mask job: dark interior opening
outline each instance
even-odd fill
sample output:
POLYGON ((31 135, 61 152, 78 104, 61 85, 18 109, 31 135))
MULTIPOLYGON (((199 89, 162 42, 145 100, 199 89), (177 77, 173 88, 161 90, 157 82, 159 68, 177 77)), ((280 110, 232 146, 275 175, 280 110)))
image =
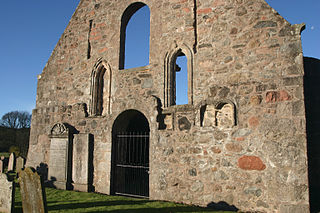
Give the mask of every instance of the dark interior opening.
POLYGON ((127 110, 119 115, 115 121, 112 130, 112 147, 111 190, 111 194, 138 197, 149 197, 149 134, 150 130, 147 118, 140 112, 136 110, 127 110))
POLYGON ((304 57, 304 68, 305 72, 304 81, 305 108, 306 112, 307 143, 308 163, 309 186, 310 204, 310 212, 320 212, 320 169, 320 128, 320 97, 319 93, 320 89, 320 60, 314 58, 304 57))

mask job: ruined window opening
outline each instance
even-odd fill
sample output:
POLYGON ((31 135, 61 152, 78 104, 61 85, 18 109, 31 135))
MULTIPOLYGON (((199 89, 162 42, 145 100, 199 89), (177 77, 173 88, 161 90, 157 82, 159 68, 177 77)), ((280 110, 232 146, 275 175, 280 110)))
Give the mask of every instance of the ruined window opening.
POLYGON ((188 75, 187 62, 187 58, 184 53, 181 52, 177 57, 176 59, 174 71, 175 76, 175 80, 174 84, 175 84, 174 88, 174 92, 175 100, 174 101, 176 105, 179 105, 188 104, 188 75))
POLYGON ((130 5, 125 11, 122 16, 121 20, 120 43, 119 69, 125 69, 144 66, 149 64, 149 50, 150 28, 150 12, 149 8, 146 4, 139 2, 130 5))
POLYGON ((193 104, 193 52, 189 47, 184 44, 179 45, 175 42, 174 47, 171 51, 166 53, 165 59, 164 70, 164 106, 169 107, 175 105, 189 104, 193 104))
POLYGON ((92 97, 91 104, 91 115, 96 116, 100 116, 104 114, 110 114, 111 94, 111 74, 110 67, 105 62, 99 61, 97 65, 96 64, 95 69, 92 74, 91 93, 92 97))

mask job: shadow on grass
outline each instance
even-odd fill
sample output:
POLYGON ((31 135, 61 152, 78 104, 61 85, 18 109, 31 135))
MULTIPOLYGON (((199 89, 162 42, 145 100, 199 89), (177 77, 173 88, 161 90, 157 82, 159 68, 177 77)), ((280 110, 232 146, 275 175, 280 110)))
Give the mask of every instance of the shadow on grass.
POLYGON ((120 213, 124 212, 125 213, 136 213, 165 212, 206 212, 223 211, 221 210, 227 211, 231 211, 235 212, 235 211, 239 210, 233 206, 228 206, 224 203, 213 204, 213 205, 206 208, 199 207, 193 206, 174 206, 170 207, 166 206, 161 207, 161 206, 157 207, 143 206, 148 203, 158 202, 159 201, 141 200, 137 200, 133 201, 127 200, 124 201, 120 200, 115 200, 113 201, 107 201, 89 202, 79 203, 61 204, 57 203, 55 206, 53 202, 49 202, 52 204, 48 206, 48 211, 55 211, 72 210, 80 209, 85 210, 86 208, 103 207, 118 206, 123 205, 123 207, 119 207, 119 209, 114 209, 91 211, 89 210, 85 212, 97 213, 109 211, 108 212, 120 213), (136 206, 136 209, 129 206, 132 205, 136 206))
POLYGON ((117 205, 140 205, 151 202, 153 201, 143 200, 132 201, 128 200, 115 200, 113 201, 102 201, 90 202, 86 202, 80 203, 76 201, 78 203, 59 204, 59 202, 57 202, 57 205, 54 205, 54 202, 47 202, 51 204, 49 205, 48 206, 48 210, 54 210, 73 209, 80 209, 96 207, 119 206, 117 205))

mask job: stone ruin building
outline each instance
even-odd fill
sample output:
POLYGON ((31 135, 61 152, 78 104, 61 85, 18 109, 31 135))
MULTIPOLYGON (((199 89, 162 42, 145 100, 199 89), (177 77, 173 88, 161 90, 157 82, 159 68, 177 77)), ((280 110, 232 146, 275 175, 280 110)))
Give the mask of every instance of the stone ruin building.
POLYGON ((38 80, 36 108, 33 110, 29 150, 27 165, 37 168, 57 188, 141 197, 147 197, 151 199, 173 201, 204 206, 222 204, 245 211, 280 212, 309 212, 309 200, 306 115, 304 97, 304 69, 300 35, 305 25, 291 25, 263 0, 153 0, 136 2, 132 0, 81 0, 67 27, 38 80), (124 69, 126 27, 132 15, 142 7, 148 7, 150 11, 150 31, 149 62, 147 66, 124 69), (187 90, 188 104, 176 105, 176 84, 177 72, 176 59, 181 56, 187 57, 187 90))

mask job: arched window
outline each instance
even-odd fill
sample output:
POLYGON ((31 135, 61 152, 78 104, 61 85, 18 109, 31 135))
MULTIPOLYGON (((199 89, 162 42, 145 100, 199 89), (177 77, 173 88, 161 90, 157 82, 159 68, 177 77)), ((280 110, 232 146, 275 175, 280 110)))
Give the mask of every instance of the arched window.
POLYGON ((178 105, 188 104, 188 75, 187 62, 187 58, 184 53, 181 52, 177 57, 176 60, 175 64, 176 68, 174 73, 175 75, 175 90, 174 88, 175 94, 174 93, 175 98, 175 104, 178 105))
POLYGON ((111 70, 109 64, 104 61, 100 59, 96 64, 92 73, 91 78, 91 103, 90 114, 96 116, 100 116, 106 114, 110 114, 111 102, 111 70))
POLYGON ((125 69, 137 67, 144 66, 149 64, 149 50, 150 28, 150 12, 149 8, 146 4, 139 2, 130 5, 125 11, 122 16, 121 20, 120 43, 119 69, 125 69))
POLYGON ((165 68, 164 91, 164 106, 167 107, 174 105, 193 104, 193 55, 191 50, 185 45, 181 45, 181 47, 177 46, 170 52, 166 54, 165 61, 165 68))

